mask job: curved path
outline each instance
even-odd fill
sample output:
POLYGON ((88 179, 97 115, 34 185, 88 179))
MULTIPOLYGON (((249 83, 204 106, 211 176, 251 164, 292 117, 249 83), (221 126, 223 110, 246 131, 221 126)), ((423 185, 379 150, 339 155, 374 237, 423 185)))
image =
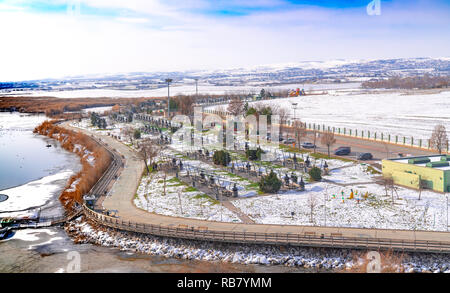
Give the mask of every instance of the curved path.
POLYGON ((89 135, 93 134, 97 138, 107 143, 111 150, 116 151, 125 157, 125 167, 109 194, 103 201, 104 208, 110 210, 118 210, 118 218, 112 218, 90 212, 87 215, 103 224, 121 229, 184 238, 209 240, 240 243, 281 244, 326 247, 340 247, 370 249, 391 249, 410 251, 425 251, 450 253, 450 233, 442 232, 371 229, 326 227, 233 223, 217 222, 168 216, 146 212, 136 207, 133 203, 133 199, 140 182, 141 176, 144 170, 144 164, 130 147, 108 136, 68 126, 66 122, 63 126, 89 135), (202 234, 197 231, 209 231, 202 234))

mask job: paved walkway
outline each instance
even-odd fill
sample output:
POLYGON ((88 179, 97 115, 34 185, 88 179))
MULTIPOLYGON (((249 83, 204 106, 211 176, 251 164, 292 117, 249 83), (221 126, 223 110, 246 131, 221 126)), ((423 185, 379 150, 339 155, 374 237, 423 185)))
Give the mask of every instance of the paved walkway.
POLYGON ((238 208, 234 206, 231 202, 227 201, 223 202, 222 201, 222 205, 237 215, 242 222, 246 224, 254 224, 255 222, 249 217, 245 214, 238 208))
POLYGON ((124 156, 126 161, 125 167, 120 177, 116 182, 108 197, 104 200, 103 204, 106 209, 119 211, 118 215, 121 220, 149 224, 159 225, 169 227, 191 227, 195 228, 204 227, 211 231, 249 232, 252 233, 280 233, 306 235, 304 234, 324 235, 328 236, 339 235, 343 237, 364 238, 379 238, 401 240, 441 241, 450 244, 450 233, 444 232, 414 231, 399 230, 323 227, 298 226, 284 225, 274 225, 239 223, 233 223, 217 222, 166 216, 147 212, 137 208, 133 203, 133 199, 140 181, 141 175, 144 169, 144 163, 138 159, 134 151, 129 147, 110 137, 98 133, 94 133, 84 130, 80 131, 90 135, 92 134, 106 142, 113 149, 124 156))

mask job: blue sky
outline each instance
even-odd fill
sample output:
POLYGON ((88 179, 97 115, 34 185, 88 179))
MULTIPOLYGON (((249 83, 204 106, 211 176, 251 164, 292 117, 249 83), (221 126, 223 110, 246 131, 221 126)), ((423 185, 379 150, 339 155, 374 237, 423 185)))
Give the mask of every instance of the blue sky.
POLYGON ((289 1, 285 0, 164 0, 32 0, 0 0, 0 33, 7 46, 0 46, 0 53, 4 61, 0 70, 0 80, 18 80, 84 74, 141 71, 158 71, 229 68, 314 60, 397 58, 402 57, 449 57, 450 47, 450 1, 434 0, 381 0, 381 15, 371 16, 367 14, 366 7, 371 0, 328 1, 322 0, 289 1), (79 14, 67 9, 79 6, 79 14))

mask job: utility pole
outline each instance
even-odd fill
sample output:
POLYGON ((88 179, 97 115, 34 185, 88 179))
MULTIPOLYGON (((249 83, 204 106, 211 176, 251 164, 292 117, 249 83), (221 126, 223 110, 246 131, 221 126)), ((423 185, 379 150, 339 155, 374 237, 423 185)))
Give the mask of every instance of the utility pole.
POLYGON ((198 99, 198 78, 195 78, 196 90, 196 99, 198 99))
POLYGON ((164 81, 167 83, 168 87, 168 117, 170 120, 170 84, 173 80, 169 78, 164 81))

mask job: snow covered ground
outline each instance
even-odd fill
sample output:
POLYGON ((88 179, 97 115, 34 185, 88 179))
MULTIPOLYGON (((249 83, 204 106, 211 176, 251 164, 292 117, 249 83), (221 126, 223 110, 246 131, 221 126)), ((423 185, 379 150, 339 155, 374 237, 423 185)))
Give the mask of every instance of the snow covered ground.
POLYGON ((73 171, 67 170, 56 174, 44 177, 44 178, 10 189, 2 190, 1 193, 9 196, 8 200, 0 203, 0 217, 28 216, 35 215, 36 211, 31 208, 43 206, 48 201, 55 197, 55 193, 59 192, 68 180, 74 173, 73 171), (25 211, 30 208, 32 210, 25 211))
MULTIPOLYGON (((145 90, 124 90, 102 89, 73 90, 55 91, 21 91, 17 93, 6 94, 11 96, 18 95, 23 96, 27 95, 39 97, 40 96, 48 96, 60 98, 83 98, 87 97, 92 98, 108 97, 113 98, 125 98, 148 97, 165 97, 167 94, 167 87, 162 87, 158 88, 145 90)), ((217 86, 213 84, 205 83, 198 83, 198 94, 206 94, 245 93, 251 93, 258 94, 262 88, 270 91, 287 90, 285 89, 293 90, 297 88, 302 88, 303 84, 288 84, 271 86, 251 85, 243 85, 217 86)), ((317 90, 319 91, 358 88, 360 83, 343 83, 341 84, 305 84, 305 91, 317 90)), ((185 94, 192 95, 196 93, 195 83, 192 81, 171 85, 171 95, 185 94)))
MULTIPOLYGON (((239 190, 239 199, 231 201, 235 206, 257 223, 272 224, 301 225, 319 225, 324 226, 419 230, 447 231, 447 196, 429 191, 423 191, 419 202, 417 191, 398 187, 394 193, 394 204, 390 190, 388 197, 384 187, 375 183, 374 175, 367 170, 367 165, 333 159, 326 160, 331 173, 323 178, 330 182, 308 183, 305 192, 292 191, 275 195, 258 196, 258 188, 255 183, 235 176, 218 167, 195 160, 183 158, 184 155, 182 151, 186 151, 176 139, 173 143, 163 154, 177 157, 183 160, 186 169, 191 168, 203 169, 207 175, 211 174, 221 179, 224 184, 229 184, 237 183, 239 190), (316 201, 311 218, 311 196, 316 201), (354 199, 349 199, 352 190, 354 194, 354 199)), ((169 184, 166 196, 162 195, 162 181, 161 176, 159 172, 154 179, 144 178, 138 192, 135 203, 138 207, 149 211, 168 215, 181 216, 220 221, 217 206, 213 204, 201 205, 202 201, 209 200, 205 197, 199 196, 200 192, 188 192, 187 187, 177 182, 169 184), (182 191, 179 199, 177 191, 182 191)), ((281 166, 268 165, 262 165, 263 173, 266 168, 273 169, 281 176, 293 171, 281 166)), ((222 214, 222 221, 233 221, 238 218, 227 209, 228 215, 222 214)), ((239 157, 235 157, 234 161, 237 165, 243 162, 239 157)), ((324 164, 323 160, 319 160, 315 162, 320 168, 324 164)), ((297 170, 297 176, 303 175, 306 180, 308 176, 297 170)), ((286 156, 282 151, 276 154, 286 156)))
MULTIPOLYGON (((411 136, 417 139, 428 139, 435 125, 443 123, 450 132, 450 105, 447 101, 450 97, 450 91, 434 94, 415 94, 407 95, 399 93, 359 94, 345 93, 341 91, 334 94, 281 99, 259 102, 264 104, 273 105, 289 110, 292 119, 294 115, 291 102, 299 103, 295 112, 296 118, 308 123, 325 124, 325 126, 346 128, 361 131, 377 132, 379 138, 382 131, 387 139, 387 134, 391 134, 391 141, 395 140, 395 135, 399 135, 399 142, 406 135, 408 143, 411 136)), ((215 108, 221 106, 213 106, 209 109, 215 108)))
POLYGON ((288 192, 283 194, 263 196, 233 201, 233 204, 258 223, 266 224, 311 225, 341 227, 418 230, 447 231, 447 201, 445 195, 427 191, 422 191, 421 200, 418 200, 418 192, 399 187, 394 195, 394 203, 392 203, 391 190, 387 197, 384 186, 373 184, 363 184, 343 187, 324 182, 307 184, 305 192, 288 192), (312 219, 311 216, 311 201, 315 201, 312 219), (348 199, 353 189, 354 199, 348 199), (368 199, 364 198, 368 192, 368 199))
MULTIPOLYGON (((309 269, 313 271, 326 271, 330 270, 341 271, 361 266, 366 259, 366 255, 358 251, 353 251, 345 249, 322 249, 295 247, 283 247, 268 246, 202 242, 160 237, 147 236, 115 231, 108 229, 97 229, 82 220, 71 224, 65 229, 81 238, 85 238, 84 242, 97 244, 108 247, 116 247, 126 251, 130 251, 170 258, 175 258, 206 261, 215 261, 245 264, 279 265, 309 269)), ((393 263, 382 262, 383 268, 392 268, 396 271, 413 272, 441 272, 450 273, 450 257, 440 254, 405 254, 401 256, 401 261, 393 263)))
POLYGON ((214 221, 233 222, 240 222, 239 218, 233 213, 224 207, 218 202, 210 198, 206 195, 193 188, 186 185, 173 176, 167 176, 166 181, 166 194, 164 194, 164 176, 163 172, 156 172, 142 178, 141 183, 138 188, 134 203, 137 207, 154 213, 172 216, 192 218, 214 221))

